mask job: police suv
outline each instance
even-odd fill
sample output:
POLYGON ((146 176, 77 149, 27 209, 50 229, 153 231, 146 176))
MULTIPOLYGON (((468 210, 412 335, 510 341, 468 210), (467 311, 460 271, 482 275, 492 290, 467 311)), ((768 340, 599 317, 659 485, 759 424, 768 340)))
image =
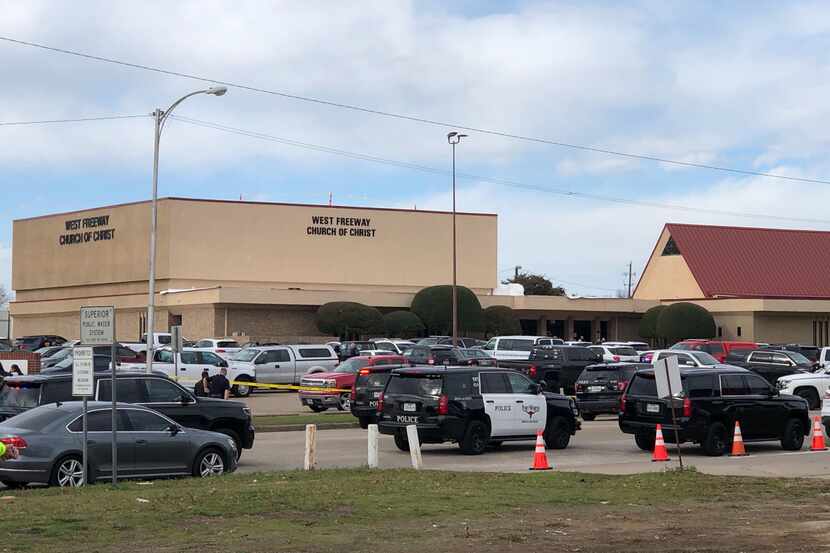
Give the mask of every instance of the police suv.
POLYGON ((570 438, 580 427, 576 403, 566 396, 545 392, 542 387, 519 372, 495 368, 473 367, 417 367, 394 370, 377 402, 379 432, 394 436, 397 447, 405 452, 409 450, 405 426, 417 425, 420 443, 457 442, 464 454, 482 454, 488 445, 499 447, 503 441, 534 440, 538 431, 543 431, 546 444, 549 448, 562 449, 569 445, 570 438))

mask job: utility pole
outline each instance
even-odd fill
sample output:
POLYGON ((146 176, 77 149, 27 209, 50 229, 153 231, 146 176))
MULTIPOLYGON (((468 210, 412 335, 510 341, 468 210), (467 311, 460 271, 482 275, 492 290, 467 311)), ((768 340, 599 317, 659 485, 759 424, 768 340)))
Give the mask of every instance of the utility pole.
POLYGON ((628 292, 627 297, 631 299, 632 287, 632 280, 633 276, 632 267, 632 262, 629 262, 628 271, 628 292))
POLYGON ((460 143, 461 139, 467 136, 454 131, 447 134, 448 143, 452 146, 452 316, 452 345, 457 347, 458 339, 458 321, 457 288, 456 220, 456 154, 455 156, 456 145, 460 143))

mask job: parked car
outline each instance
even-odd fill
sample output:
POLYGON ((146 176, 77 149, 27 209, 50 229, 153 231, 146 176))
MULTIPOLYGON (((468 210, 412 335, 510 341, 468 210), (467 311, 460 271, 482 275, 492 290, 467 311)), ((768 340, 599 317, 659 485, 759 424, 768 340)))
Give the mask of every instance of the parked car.
MULTIPOLYGON (((168 332, 157 332, 152 333, 153 347, 155 350, 165 346, 170 346, 172 342, 172 334, 168 332)), ((147 335, 146 333, 142 335, 140 340, 136 342, 122 342, 122 345, 131 349, 137 352, 146 354, 147 350, 147 335)))
POLYGON ((602 344, 604 345, 596 345, 588 346, 588 349, 601 356, 602 360, 609 363, 626 362, 639 362, 640 356, 638 352, 633 348, 629 346, 610 346, 602 344))
POLYGON ((810 373, 818 366, 796 351, 774 350, 762 349, 749 352, 745 357, 733 354, 727 357, 727 362, 732 365, 746 368, 760 375, 768 381, 771 385, 775 385, 778 379, 795 373, 810 373))
POLYGON ((226 360, 233 354, 241 350, 241 346, 237 341, 233 340, 209 338, 205 338, 198 341, 192 346, 193 350, 213 353, 226 360))
POLYGON ((445 358, 449 358, 453 346, 435 344, 431 345, 423 345, 419 343, 405 352, 404 356, 409 363, 413 365, 442 365, 445 358))
POLYGON ((678 350, 658 350, 651 353, 650 359, 649 363, 653 364, 657 361, 670 357, 676 357, 680 366, 703 368, 706 367, 716 367, 722 365, 714 357, 707 353, 702 351, 678 350))
POLYGON ((361 355, 362 350, 372 350, 377 349, 374 342, 368 341, 346 341, 341 343, 340 350, 338 354, 340 360, 344 360, 356 356, 361 355))
POLYGON ((384 389, 392 371, 399 368, 403 368, 407 365, 376 365, 359 368, 350 395, 350 408, 352 415, 358 418, 361 428, 367 428, 369 424, 377 424, 377 401, 384 389))
POLYGON ((813 372, 799 372, 779 377, 776 383, 776 387, 781 393, 795 395, 806 400, 811 410, 822 408, 822 400, 825 396, 826 391, 830 388, 830 368, 822 367, 813 372))
POLYGON ((72 348, 64 345, 58 346, 47 346, 34 351, 40 355, 42 361, 63 350, 72 348))
POLYGON ((675 350, 702 351, 708 353, 720 363, 724 363, 728 354, 735 349, 757 349, 757 345, 755 342, 745 341, 711 340, 703 339, 688 339, 673 345, 670 349, 675 350))
MULTIPOLYGON (((119 478, 147 478, 186 475, 206 478, 236 470, 237 452, 234 441, 224 434, 191 428, 186 428, 160 413, 135 405, 119 403, 117 409, 119 437, 117 449, 119 478)), ((81 455, 82 447, 82 402, 71 402, 46 404, 0 423, 0 442, 14 445, 20 454, 17 459, 0 460, 0 483, 13 488, 38 483, 64 487, 78 487, 85 481, 81 455)), ((88 431, 88 482, 112 478, 112 403, 93 402, 88 405, 87 425, 88 431)))
POLYGON ((397 367, 408 366, 406 359, 399 355, 391 355, 387 351, 387 355, 377 356, 361 356, 353 357, 341 363, 330 371, 310 373, 303 376, 301 380, 301 386, 319 388, 315 390, 299 390, 298 395, 300 403, 315 412, 320 412, 333 407, 345 411, 349 411, 351 407, 351 391, 358 373, 363 368, 378 366, 393 366, 397 367), (349 391, 335 392, 323 391, 326 388, 349 391))
MULTIPOLYGON (((149 374, 137 372, 118 372, 117 376, 116 397, 119 401, 150 407, 183 426, 215 431, 231 437, 237 445, 238 455, 245 449, 253 448, 255 429, 252 423, 251 410, 242 402, 202 397, 197 397, 188 390, 161 374, 149 374)), ((5 420, 35 407, 49 403, 73 401, 71 374, 54 375, 32 375, 6 378, 0 386, 0 420, 5 420)), ((95 396, 91 399, 99 401, 111 401, 112 372, 94 373, 95 396)))
POLYGON ((423 443, 456 442, 464 454, 481 454, 489 446, 499 446, 505 441, 525 441, 534 440, 538 431, 543 431, 547 448, 564 449, 580 426, 576 402, 568 397, 541 391, 543 387, 515 371, 492 368, 413 367, 393 371, 382 394, 377 400, 378 424, 380 432, 394 436, 396 446, 404 452, 410 449, 405 429, 407 425, 417 425, 419 440, 423 443))
MULTIPOLYGON (((41 368, 40 374, 49 375, 70 374, 73 372, 74 362, 74 358, 70 355, 65 357, 55 364, 46 368, 41 368)), ((109 355, 99 355, 93 355, 93 370, 97 372, 102 371, 111 371, 111 359, 109 355)), ((116 367, 119 371, 126 368, 117 362, 116 367)), ((143 367, 141 365, 135 365, 143 367)))
POLYGON ((820 354, 821 348, 812 345, 792 344, 769 344, 764 347, 764 349, 769 349, 791 351, 799 353, 808 359, 812 362, 817 362, 820 354))
POLYGON ((33 351, 45 347, 63 345, 67 340, 61 336, 55 335, 35 335, 31 336, 26 336, 16 339, 14 343, 15 348, 28 351, 33 351))
POLYGON ((449 336, 428 336, 430 337, 421 338, 416 341, 416 345, 437 345, 443 339, 452 338, 449 336))
MULTIPOLYGON (((465 337, 458 337, 457 340, 457 347, 468 348, 479 347, 483 346, 486 342, 481 340, 465 337)), ((452 337, 446 337, 442 338, 439 338, 436 343, 439 345, 452 345, 452 337)))
MULTIPOLYGON (((189 383, 200 379, 203 371, 207 370, 210 378, 219 373, 220 369, 229 367, 229 363, 217 354, 207 350, 198 350, 194 348, 183 348, 182 352, 175 355, 169 345, 154 351, 153 370, 160 372, 175 380, 182 380, 189 383)), ((229 369, 227 377, 230 381, 236 381, 241 375, 229 369)))
MULTIPOLYGON (((116 351, 119 367, 123 369, 132 368, 143 368, 146 363, 145 353, 140 353, 120 345, 116 345, 116 351)), ((45 371, 68 359, 72 361, 74 348, 68 347, 63 349, 59 352, 46 359, 41 359, 41 371, 45 371)), ((111 355, 111 346, 92 346, 94 356, 103 356, 109 359, 111 355)))
POLYGON ((636 372, 620 400, 619 428, 625 433, 634 435, 637 446, 646 451, 653 451, 656 425, 661 423, 665 442, 676 443, 675 428, 681 442, 699 443, 708 456, 722 456, 730 446, 736 419, 740 421, 743 440, 747 442, 780 440, 782 447, 787 450, 801 449, 805 437, 811 430, 807 402, 802 398, 780 394, 761 377, 744 368, 720 366, 716 368, 680 368, 683 391, 682 399, 658 399, 653 369, 636 372), (670 400, 674 402, 677 419, 677 427, 672 421, 670 400))
POLYGON ((591 421, 599 414, 618 414, 620 405, 620 397, 634 374, 639 370, 652 367, 650 365, 637 363, 605 363, 587 366, 579 376, 575 384, 575 392, 580 413, 584 420, 591 421))
POLYGON ((553 345, 560 340, 553 338, 538 336, 500 336, 492 338, 480 348, 499 361, 504 360, 527 360, 532 349, 538 345, 553 345))
POLYGON ((572 395, 575 391, 575 383, 578 377, 587 366, 602 362, 601 356, 585 347, 575 346, 556 345, 554 346, 538 346, 533 348, 527 361, 498 361, 499 367, 515 369, 521 371, 535 381, 545 383, 548 390, 562 390, 567 394, 572 395))
MULTIPOLYGON (((288 345, 244 348, 232 356, 229 361, 229 371, 237 382, 254 382, 270 384, 299 384, 302 376, 311 370, 324 371, 334 368, 340 362, 333 349, 329 345, 321 344, 319 345, 288 345)), ((235 384, 232 388, 232 394, 242 397, 250 395, 252 388, 243 384, 235 384)))
POLYGON ((3 338, 0 338, 0 352, 6 352, 11 351, 13 350, 13 346, 11 341, 7 339, 3 338))
MULTIPOLYGON (((393 353, 398 355, 402 355, 406 351, 415 345, 413 342, 402 340, 373 339, 372 341, 375 349, 393 353)), ((363 351, 361 351, 361 355, 364 355, 363 351)))

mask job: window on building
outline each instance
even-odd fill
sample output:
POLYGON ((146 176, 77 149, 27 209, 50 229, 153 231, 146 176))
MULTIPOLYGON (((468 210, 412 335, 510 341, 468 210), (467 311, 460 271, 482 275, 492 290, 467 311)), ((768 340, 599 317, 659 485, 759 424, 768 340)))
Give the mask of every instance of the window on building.
POLYGON ((718 326, 717 333, 717 334, 719 338, 723 336, 723 330, 721 326, 718 326))
POLYGON ((739 325, 737 328, 737 337, 741 337, 742 335, 742 329, 739 325))
POLYGON ((673 238, 674 237, 670 237, 665 246, 662 253, 662 256, 680 255, 680 252, 673 238))

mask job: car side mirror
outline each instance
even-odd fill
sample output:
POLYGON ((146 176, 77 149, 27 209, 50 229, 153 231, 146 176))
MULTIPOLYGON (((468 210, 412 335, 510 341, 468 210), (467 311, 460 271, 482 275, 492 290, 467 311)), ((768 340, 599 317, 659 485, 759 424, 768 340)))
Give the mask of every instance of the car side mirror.
POLYGON ((546 391, 548 391, 549 387, 547 381, 543 381, 537 384, 538 388, 537 394, 546 391))
POLYGON ((532 387, 532 394, 534 395, 538 395, 542 393, 543 389, 543 388, 541 384, 533 384, 532 387))
POLYGON ((221 359, 218 365, 221 368, 226 368, 229 366, 227 361, 221 359))
POLYGON ((179 402, 183 405, 187 405, 193 402, 193 400, 188 396, 184 394, 179 397, 179 402))
POLYGON ((181 427, 178 425, 173 424, 175 425, 172 425, 168 426, 166 430, 170 433, 171 437, 176 435, 181 431, 181 427))

